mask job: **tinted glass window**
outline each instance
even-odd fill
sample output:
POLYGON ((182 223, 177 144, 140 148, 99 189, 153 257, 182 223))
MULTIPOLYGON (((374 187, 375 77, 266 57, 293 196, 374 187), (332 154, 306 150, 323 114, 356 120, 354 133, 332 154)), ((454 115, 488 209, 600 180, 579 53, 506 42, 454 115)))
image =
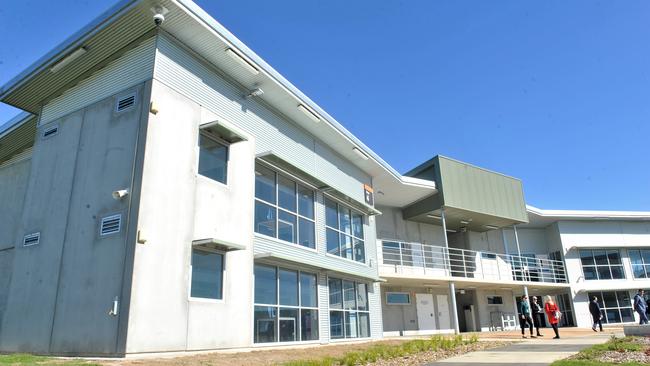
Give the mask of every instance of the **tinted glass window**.
POLYGON ((196 249, 192 249, 192 272, 191 297, 214 299, 222 299, 223 271, 223 256, 222 254, 196 249))
POLYGON ((256 179, 255 186, 255 197, 273 204, 276 202, 275 179, 275 172, 261 165, 256 165, 255 170, 256 179))
POLYGON ((254 271, 255 277, 255 303, 264 304, 277 304, 277 280, 275 267, 271 267, 260 265, 255 265, 254 271))
POLYGON ((200 148, 199 157, 199 164, 198 173, 201 175, 222 183, 226 183, 228 155, 228 147, 202 134, 199 137, 199 144, 200 148))

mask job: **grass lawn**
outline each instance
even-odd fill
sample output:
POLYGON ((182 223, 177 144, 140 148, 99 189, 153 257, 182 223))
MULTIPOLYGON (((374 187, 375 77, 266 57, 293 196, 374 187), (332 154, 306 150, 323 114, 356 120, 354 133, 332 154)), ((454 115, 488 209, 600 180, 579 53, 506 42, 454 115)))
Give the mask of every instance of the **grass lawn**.
POLYGON ((639 337, 628 337, 620 338, 612 337, 607 343, 596 345, 583 350, 577 354, 567 359, 555 361, 551 366, 601 366, 606 365, 629 366, 648 366, 647 362, 628 361, 618 362, 614 362, 602 361, 603 358, 607 359, 607 354, 613 354, 618 355, 622 359, 628 358, 628 354, 630 359, 634 359, 633 355, 640 356, 646 353, 650 352, 650 346, 647 342, 644 344, 639 337))
POLYGON ((26 354, 12 354, 8 355, 0 355, 0 365, 23 366, 47 366, 51 365, 74 366, 98 366, 97 364, 82 360, 66 360, 26 354))

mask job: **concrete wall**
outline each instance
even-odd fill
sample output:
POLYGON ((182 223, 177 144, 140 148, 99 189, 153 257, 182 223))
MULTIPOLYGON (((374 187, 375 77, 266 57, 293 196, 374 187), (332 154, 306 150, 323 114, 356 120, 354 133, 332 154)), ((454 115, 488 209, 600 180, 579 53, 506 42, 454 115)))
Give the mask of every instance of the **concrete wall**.
MULTIPOLYGON (((40 244, 27 247, 17 245, 14 255, 14 266, 0 338, 0 348, 4 351, 23 351, 39 353, 78 354, 116 354, 118 317, 107 315, 115 297, 121 294, 126 242, 127 213, 131 198, 115 201, 110 194, 117 189, 130 188, 141 103, 128 110, 116 114, 115 107, 117 94, 53 121, 49 126, 58 125, 58 134, 44 139, 39 136, 44 128, 39 129, 33 152, 23 214, 18 227, 18 237, 35 232, 41 232, 40 244), (123 213, 123 229, 117 234, 100 238, 99 225, 102 216, 123 213)), ((128 91, 142 94, 142 85, 128 91)))
POLYGON ((161 110, 155 115, 151 114, 148 123, 138 227, 148 240, 136 246, 128 333, 127 352, 173 351, 248 346, 252 341, 252 238, 254 171, 254 141, 240 142, 230 145, 227 185, 197 175, 199 124, 213 120, 213 116, 188 98, 155 81, 152 90, 152 98, 161 110), (245 245, 246 249, 227 253, 225 258, 223 301, 194 300, 189 298, 191 247, 193 239, 214 238, 245 245))

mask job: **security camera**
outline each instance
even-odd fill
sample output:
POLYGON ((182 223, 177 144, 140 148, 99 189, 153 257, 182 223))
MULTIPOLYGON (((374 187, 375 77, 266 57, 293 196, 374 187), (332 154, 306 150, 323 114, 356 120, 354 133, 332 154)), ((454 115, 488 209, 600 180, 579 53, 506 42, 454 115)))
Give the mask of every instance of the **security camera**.
POLYGON ((113 199, 118 200, 120 200, 127 196, 129 192, 127 189, 121 189, 123 190, 119 190, 112 192, 112 195, 113 199))
POLYGON ((153 20, 156 26, 160 26, 164 21, 165 19, 164 15, 160 13, 155 13, 153 17, 153 20))
POLYGON ((164 21, 165 20, 165 16, 169 11, 168 9, 163 6, 157 5, 158 6, 154 6, 150 9, 153 14, 153 20, 156 26, 160 26, 164 21))

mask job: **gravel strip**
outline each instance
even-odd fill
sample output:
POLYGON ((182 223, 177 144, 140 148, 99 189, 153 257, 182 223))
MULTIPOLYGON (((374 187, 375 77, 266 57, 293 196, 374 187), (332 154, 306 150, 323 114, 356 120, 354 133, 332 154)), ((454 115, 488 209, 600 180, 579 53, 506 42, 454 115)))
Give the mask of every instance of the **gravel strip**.
POLYGON ((498 341, 482 342, 480 341, 476 343, 464 345, 455 349, 447 350, 438 350, 418 353, 403 357, 396 358, 388 360, 381 360, 367 365, 372 366, 411 366, 416 365, 418 366, 438 360, 452 357, 470 352, 478 351, 507 345, 513 342, 498 341))
POLYGON ((637 362, 650 364, 650 355, 648 355, 643 352, 627 352, 607 351, 598 358, 598 361, 605 362, 618 363, 633 362, 637 362))

